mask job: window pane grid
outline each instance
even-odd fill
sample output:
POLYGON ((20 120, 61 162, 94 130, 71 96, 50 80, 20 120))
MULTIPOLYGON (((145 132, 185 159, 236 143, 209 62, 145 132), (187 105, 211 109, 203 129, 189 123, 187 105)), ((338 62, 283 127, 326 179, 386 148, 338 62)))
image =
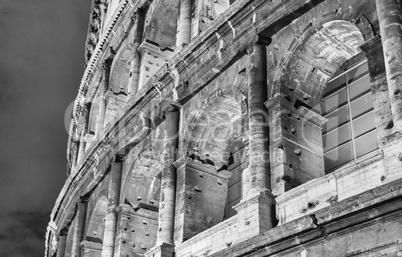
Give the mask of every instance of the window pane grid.
POLYGON ((327 123, 323 127, 323 143, 326 172, 331 171, 343 165, 352 161, 357 162, 374 156, 378 151, 378 145, 376 137, 376 129, 374 121, 374 111, 370 87, 370 81, 368 73, 368 64, 364 62, 336 77, 329 82, 321 104, 317 109, 321 110, 321 114, 327 119, 327 123))

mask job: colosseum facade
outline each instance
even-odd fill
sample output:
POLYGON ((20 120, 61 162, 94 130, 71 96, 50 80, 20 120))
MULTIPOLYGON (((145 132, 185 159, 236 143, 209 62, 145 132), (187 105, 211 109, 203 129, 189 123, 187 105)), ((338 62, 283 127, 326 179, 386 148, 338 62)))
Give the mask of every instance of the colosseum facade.
POLYGON ((74 106, 67 150, 67 179, 56 201, 47 230, 45 257, 186 257, 215 256, 402 256, 402 15, 401 0, 114 0, 92 0, 88 33, 85 48, 86 66, 74 106))

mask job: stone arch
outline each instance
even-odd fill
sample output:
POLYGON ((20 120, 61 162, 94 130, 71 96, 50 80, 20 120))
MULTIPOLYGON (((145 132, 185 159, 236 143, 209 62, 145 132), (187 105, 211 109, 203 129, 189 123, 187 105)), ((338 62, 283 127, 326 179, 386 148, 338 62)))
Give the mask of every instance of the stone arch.
POLYGON ((88 225, 86 226, 85 239, 85 240, 96 243, 102 244, 103 239, 104 227, 104 219, 107 213, 107 209, 108 201, 107 197, 104 194, 97 199, 95 206, 89 215, 88 221, 88 225))
POLYGON ((361 53, 359 46, 379 33, 378 19, 374 2, 367 2, 347 0, 327 1, 320 4, 300 18, 296 20, 273 36, 271 45, 267 47, 268 85, 272 85, 269 91, 269 97, 282 93, 310 105, 318 100, 323 89, 321 88, 327 81, 353 53, 361 53), (310 88, 297 90, 299 84, 306 84, 306 80, 310 84, 310 88))
POLYGON ((161 165, 162 165, 160 158, 162 154, 163 132, 163 124, 153 131, 138 145, 128 154, 126 162, 127 164, 126 176, 122 185, 122 197, 121 201, 129 204, 135 208, 139 207, 150 208, 156 208, 159 206, 160 182, 161 165))
POLYGON ((125 47, 126 48, 121 48, 113 62, 111 68, 111 73, 108 90, 106 94, 106 104, 107 108, 106 113, 107 123, 119 118, 117 117, 120 110, 123 109, 126 102, 130 72, 130 59, 132 56, 131 52, 129 48, 125 47))
POLYGON ((228 160, 222 159, 217 155, 227 155, 223 152, 227 151, 231 144, 235 142, 237 138, 242 138, 241 120, 245 98, 244 94, 236 87, 223 87, 212 92, 209 96, 205 97, 201 100, 201 110, 193 109, 188 116, 186 123, 188 125, 182 133, 183 137, 180 143, 180 156, 184 156, 203 160, 215 166, 215 168, 220 169, 226 165, 228 160))
POLYGON ((117 54, 112 64, 111 68, 111 72, 109 84, 109 90, 113 91, 116 94, 122 93, 123 94, 127 94, 127 86, 129 81, 130 67, 130 60, 132 57, 132 50, 128 47, 122 47, 117 54))
POLYGON ((70 257, 71 255, 71 251, 73 243, 74 231, 75 224, 76 222, 75 220, 71 220, 70 225, 68 228, 67 236, 66 245, 65 257, 70 257))
POLYGON ((281 75, 276 86, 279 92, 289 97, 292 102, 299 101, 310 106, 317 104, 321 97, 328 80, 340 69, 345 62, 362 53, 360 47, 364 42, 364 37, 360 30, 356 25, 344 20, 332 20, 321 25, 319 30, 315 30, 299 44, 295 48, 292 54, 287 61, 282 70, 281 75))

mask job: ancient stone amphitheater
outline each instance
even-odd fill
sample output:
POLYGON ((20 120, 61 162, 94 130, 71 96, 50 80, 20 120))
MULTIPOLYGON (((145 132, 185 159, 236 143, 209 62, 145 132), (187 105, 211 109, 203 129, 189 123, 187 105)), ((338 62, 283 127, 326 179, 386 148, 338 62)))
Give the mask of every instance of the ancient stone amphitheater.
POLYGON ((67 150, 68 176, 52 211, 46 238, 46 257, 101 257, 283 256, 402 256, 402 0, 93 0, 85 49, 87 63, 75 103, 67 150))

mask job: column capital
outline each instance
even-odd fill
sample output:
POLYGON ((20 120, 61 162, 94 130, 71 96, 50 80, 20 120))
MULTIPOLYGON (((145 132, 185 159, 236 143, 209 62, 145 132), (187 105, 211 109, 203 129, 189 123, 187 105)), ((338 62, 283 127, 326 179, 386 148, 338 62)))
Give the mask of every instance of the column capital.
POLYGON ((165 113, 166 111, 166 113, 171 112, 180 112, 181 105, 180 104, 176 102, 172 102, 166 109, 165 113))
POLYGON ((378 35, 377 35, 363 43, 360 47, 363 52, 367 55, 368 54, 376 51, 382 48, 382 44, 381 37, 378 35))
POLYGON ((101 251, 102 249, 102 245, 101 243, 93 242, 85 240, 80 243, 80 247, 85 251, 86 250, 94 250, 101 251))
POLYGON ((141 44, 138 45, 137 49, 141 54, 148 53, 152 54, 153 55, 160 56, 162 51, 161 51, 160 47, 156 45, 151 43, 152 42, 148 40, 144 40, 141 44))
POLYGON ((292 102, 288 101, 284 96, 285 95, 280 94, 276 94, 264 103, 267 109, 275 108, 275 106, 280 105, 278 106, 287 107, 288 109, 292 109, 293 107, 293 106, 292 102))
POLYGON ((182 169, 185 165, 188 157, 182 157, 178 158, 175 162, 174 160, 173 164, 176 168, 178 170, 182 169))
POLYGON ((255 35, 252 42, 246 49, 246 53, 249 55, 253 53, 254 51, 254 46, 267 46, 271 44, 272 40, 272 38, 264 36, 258 35, 259 34, 255 35))
POLYGON ((326 118, 325 118, 319 114, 301 105, 298 109, 294 109, 293 103, 289 101, 281 94, 277 94, 264 103, 266 104, 265 105, 268 110, 271 110, 280 107, 282 107, 283 112, 293 113, 293 115, 296 115, 304 119, 309 121, 314 124, 318 126, 323 126, 327 120, 326 118))
POLYGON ((120 214, 124 213, 129 214, 134 214, 135 212, 132 206, 128 204, 122 203, 123 204, 119 204, 115 209, 116 213, 120 214))

